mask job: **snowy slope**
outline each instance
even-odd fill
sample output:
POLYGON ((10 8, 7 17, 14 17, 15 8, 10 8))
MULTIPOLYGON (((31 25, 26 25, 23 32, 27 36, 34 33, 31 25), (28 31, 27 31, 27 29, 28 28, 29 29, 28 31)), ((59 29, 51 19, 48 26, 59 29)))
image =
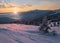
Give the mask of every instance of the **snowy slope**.
POLYGON ((60 28, 59 30, 60 27, 52 27, 52 29, 56 29, 56 30, 58 34, 57 36, 51 36, 41 35, 38 31, 39 26, 26 25, 20 24, 0 24, 0 43, 60 43, 60 28))

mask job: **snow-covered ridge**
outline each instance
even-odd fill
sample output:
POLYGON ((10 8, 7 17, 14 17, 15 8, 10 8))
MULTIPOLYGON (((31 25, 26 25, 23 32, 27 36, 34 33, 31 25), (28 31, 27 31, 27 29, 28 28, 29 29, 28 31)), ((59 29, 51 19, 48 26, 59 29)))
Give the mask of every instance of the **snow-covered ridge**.
MULTIPOLYGON (((60 34, 56 36, 48 36, 39 34, 38 30, 39 26, 26 25, 22 24, 0 24, 0 43, 60 43, 60 34)), ((57 33, 60 33, 60 28, 59 30, 60 27, 52 27, 50 28, 55 29, 59 32, 57 33)))
POLYGON ((31 29, 29 30, 33 29, 33 30, 38 28, 38 26, 29 25, 19 24, 0 24, 0 28, 5 28, 11 30, 26 30, 29 29, 27 30, 31 29))

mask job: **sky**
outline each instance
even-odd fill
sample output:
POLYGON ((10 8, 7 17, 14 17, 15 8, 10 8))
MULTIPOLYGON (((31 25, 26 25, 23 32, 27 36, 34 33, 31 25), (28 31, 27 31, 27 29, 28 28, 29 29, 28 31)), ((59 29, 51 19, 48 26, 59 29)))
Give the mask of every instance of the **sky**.
MULTIPOLYGON (((14 8, 9 8, 7 6, 7 9, 11 9, 10 10, 15 8, 16 9, 19 11, 26 11, 39 9, 37 10, 51 10, 60 9, 60 0, 0 0, 0 4, 2 2, 10 3, 7 5, 11 6, 9 7, 14 6, 14 8), (21 10, 18 10, 19 9, 21 10)), ((2 9, 4 8, 1 8, 0 12, 1 10, 4 11, 2 9)), ((4 10, 6 10, 5 8, 4 10)), ((13 9, 13 11, 14 11, 14 10, 13 9)))

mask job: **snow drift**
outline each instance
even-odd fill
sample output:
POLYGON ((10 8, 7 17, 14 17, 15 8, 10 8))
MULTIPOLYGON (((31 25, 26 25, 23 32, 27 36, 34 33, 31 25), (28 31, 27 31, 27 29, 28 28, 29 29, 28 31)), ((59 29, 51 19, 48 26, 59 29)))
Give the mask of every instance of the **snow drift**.
POLYGON ((52 29, 56 29, 56 30, 58 34, 57 36, 51 36, 41 35, 38 31, 39 26, 26 25, 20 24, 0 24, 0 43, 60 43, 60 28, 59 30, 60 27, 51 27, 52 29))

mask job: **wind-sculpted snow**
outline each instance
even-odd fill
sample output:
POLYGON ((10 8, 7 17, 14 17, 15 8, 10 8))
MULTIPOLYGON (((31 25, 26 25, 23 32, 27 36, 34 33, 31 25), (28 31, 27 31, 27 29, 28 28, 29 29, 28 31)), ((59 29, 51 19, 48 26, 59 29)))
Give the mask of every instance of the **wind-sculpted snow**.
MULTIPOLYGON (((51 36, 43 35, 39 33, 38 28, 39 26, 26 25, 20 24, 0 24, 0 43, 60 43, 60 34, 59 34, 55 36, 51 36)), ((58 27, 51 27, 57 29, 58 32, 59 30, 59 32, 56 33, 60 33, 60 31, 59 29, 60 27, 57 28, 58 27)))

